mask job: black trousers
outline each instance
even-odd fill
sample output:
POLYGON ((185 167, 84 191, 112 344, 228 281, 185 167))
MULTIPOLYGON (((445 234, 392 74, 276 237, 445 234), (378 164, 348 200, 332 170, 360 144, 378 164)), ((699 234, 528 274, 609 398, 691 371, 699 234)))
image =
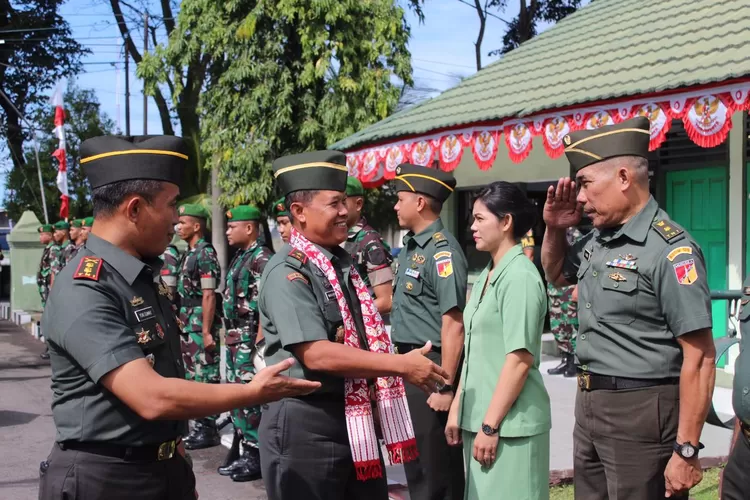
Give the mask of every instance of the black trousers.
MULTIPOLYGON (((460 500, 464 499, 465 477, 462 447, 452 447, 447 444, 445 429, 448 413, 434 411, 427 404, 428 395, 415 386, 406 382, 406 392, 419 453, 418 460, 406 463, 404 465, 411 500, 460 500)), ((440 354, 429 352, 427 357, 437 364, 441 364, 440 354)))
POLYGON ((664 470, 673 453, 673 444, 677 435, 679 407, 679 385, 665 385, 640 389, 578 391, 575 409, 576 424, 574 430, 574 476, 575 496, 576 500, 663 500, 665 496, 664 470))
POLYGON ((740 432, 723 473, 722 495, 721 500, 746 500, 750 499, 750 442, 744 434, 740 432))
POLYGON ((357 480, 349 442, 344 409, 344 395, 328 397, 289 398, 264 406, 259 431, 262 474, 269 500, 388 500, 386 475, 383 467, 383 477, 364 481, 357 480))
POLYGON ((39 500, 195 500, 195 477, 190 466, 181 455, 177 454, 171 459, 162 461, 130 461, 74 450, 62 450, 55 443, 47 460, 40 466, 40 477, 39 500))

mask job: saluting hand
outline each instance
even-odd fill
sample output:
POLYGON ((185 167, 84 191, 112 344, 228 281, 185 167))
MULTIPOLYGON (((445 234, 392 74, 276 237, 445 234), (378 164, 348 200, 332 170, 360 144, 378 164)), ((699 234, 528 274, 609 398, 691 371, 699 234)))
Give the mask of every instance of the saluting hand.
POLYGON ((698 457, 686 459, 674 453, 668 463, 664 473, 666 490, 665 497, 669 498, 675 495, 686 493, 703 479, 703 474, 698 457))
POLYGON ((298 379, 280 375, 280 373, 289 369, 295 362, 295 358, 290 358, 283 361, 265 368, 256 374, 249 385, 258 393, 260 400, 257 404, 261 404, 280 400, 284 398, 310 394, 322 386, 320 382, 298 379))
POLYGON ((576 183, 568 177, 559 179, 556 187, 551 185, 548 189, 546 200, 543 211, 543 218, 545 223, 548 227, 564 229, 575 226, 580 222, 582 215, 582 205, 577 202, 576 183))
POLYGON ((443 368, 434 363, 425 356, 430 352, 432 345, 429 341, 422 348, 414 350, 402 356, 405 367, 405 373, 404 377, 407 381, 423 390, 425 393, 432 394, 438 388, 445 384, 448 374, 443 368))

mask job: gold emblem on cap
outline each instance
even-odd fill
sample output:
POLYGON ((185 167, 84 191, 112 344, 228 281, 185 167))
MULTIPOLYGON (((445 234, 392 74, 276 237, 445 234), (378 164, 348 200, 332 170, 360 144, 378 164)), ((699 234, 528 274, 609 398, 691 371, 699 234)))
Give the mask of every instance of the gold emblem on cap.
POLYGON ((185 210, 185 207, 183 206, 181 206, 179 212, 179 213, 184 214, 185 210))
POLYGON ((276 207, 277 211, 285 211, 285 208, 283 204, 282 203, 278 203, 276 207))
POLYGON ((232 219, 232 215, 231 211, 227 211, 226 213, 226 217, 229 219, 232 219))
POLYGON ((401 167, 397 167, 396 172, 396 174, 401 174, 401 167))
POLYGON ((571 144, 571 140, 570 135, 565 135, 563 139, 564 144, 567 146, 568 146, 571 144))

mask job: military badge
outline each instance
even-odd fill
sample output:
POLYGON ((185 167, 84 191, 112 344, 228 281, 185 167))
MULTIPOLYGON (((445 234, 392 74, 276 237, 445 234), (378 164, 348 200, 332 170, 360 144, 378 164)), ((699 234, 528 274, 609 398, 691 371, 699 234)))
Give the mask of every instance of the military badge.
POLYGON ((298 272, 292 272, 287 275, 287 280, 291 281, 298 280, 304 282, 305 284, 309 284, 309 282, 307 278, 302 274, 298 272))
POLYGON ((151 319, 155 317, 154 311, 152 307, 148 306, 148 307, 143 308, 133 311, 138 321, 141 322, 151 319))
POLYGON ((148 354, 146 357, 146 359, 152 367, 153 367, 155 363, 155 359, 154 354, 148 354))
POLYGON ((416 254, 416 253, 412 255, 412 261, 417 264, 424 264, 426 260, 424 255, 418 254, 416 254))
POLYGON ((453 274, 452 260, 452 256, 451 252, 443 251, 445 252, 439 252, 434 255, 434 257, 438 274, 441 278, 447 278, 453 274))
POLYGON ((413 278, 418 279, 420 275, 420 272, 415 269, 411 268, 410 268, 405 271, 406 276, 412 277, 413 278))
POLYGON ((569 134, 568 136, 567 134, 563 137, 563 141, 566 146, 570 146, 571 142, 571 138, 569 134))
POLYGON ((588 248, 584 250, 584 257, 586 261, 590 261, 592 255, 592 251, 588 248))
POLYGON ((163 281, 160 278, 158 286, 158 290, 160 295, 165 296, 171 301, 173 297, 172 293, 163 281))
POLYGON ((414 287, 412 282, 407 282, 405 285, 406 290, 408 291, 412 291, 414 287))
POLYGON ((684 246, 673 249, 667 256, 667 259, 671 262, 678 256, 684 254, 692 254, 693 250, 692 247, 687 246, 684 246))
POLYGON ((138 297, 134 296, 133 299, 130 300, 131 305, 134 307, 136 307, 143 304, 144 303, 144 299, 142 297, 138 297))
POLYGON ((637 257, 633 256, 634 255, 627 253, 629 254, 625 254, 624 256, 620 254, 619 257, 624 260, 630 261, 634 261, 637 260, 637 257))
POLYGON ((158 336, 160 339, 164 339, 165 335, 164 331, 160 324, 158 322, 156 325, 156 332, 158 336))
POLYGON ((74 279, 87 279, 95 281, 99 281, 99 274, 101 270, 103 262, 101 258, 90 256, 86 256, 82 258, 74 275, 74 279))
POLYGON ((336 331, 335 338, 335 342, 343 344, 345 340, 345 330, 344 326, 339 326, 336 331))
POLYGON ((609 278, 614 281, 617 282, 622 282, 627 281, 626 277, 621 274, 622 273, 617 272, 609 274, 609 278))
POLYGON ((227 219, 230 219, 231 220, 233 216, 232 215, 231 211, 227 211, 226 214, 227 219))
POLYGON ((678 236, 684 232, 682 229, 677 228, 670 225, 669 221, 661 220, 656 220, 651 226, 668 242, 678 236))
POLYGON ((435 234, 434 232, 433 238, 435 241, 436 242, 440 242, 445 240, 445 236, 440 232, 436 232, 435 234))
POLYGON ((285 208, 283 204, 282 203, 278 203, 276 206, 276 210, 279 212, 284 212, 285 210, 285 208))
POLYGON ((688 259, 673 265, 674 271, 679 284, 684 285, 691 285, 698 280, 698 276, 694 259, 688 259))
POLYGON ((180 207, 179 212, 180 214, 184 214, 185 210, 185 206, 184 205, 180 207))
POLYGON ((632 270, 636 270, 637 266, 634 261, 630 260, 626 260, 621 258, 617 258, 607 262, 606 264, 608 267, 612 267, 632 270))
POLYGON ((151 339, 150 335, 150 331, 142 328, 140 332, 136 332, 137 338, 137 342, 140 344, 144 344, 148 343, 151 339))

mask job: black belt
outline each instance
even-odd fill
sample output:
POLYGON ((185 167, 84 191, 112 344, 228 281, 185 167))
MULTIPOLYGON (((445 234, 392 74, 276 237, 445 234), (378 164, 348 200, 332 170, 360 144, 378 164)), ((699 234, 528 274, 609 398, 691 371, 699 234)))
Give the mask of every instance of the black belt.
POLYGON ((178 438, 155 445, 148 445, 133 447, 120 446, 101 443, 90 443, 69 441, 56 443, 61 450, 74 450, 99 455, 122 459, 126 461, 161 461, 170 459, 175 455, 177 447, 182 440, 178 438))
MULTIPOLYGON (((420 349, 425 345, 416 344, 402 343, 396 342, 394 344, 396 348, 398 354, 407 354, 413 350, 420 349)), ((433 344, 430 352, 434 352, 440 355, 441 351, 441 347, 433 344)))
POLYGON ((588 372, 579 372, 577 376, 579 389, 587 391, 596 390, 618 390, 644 388, 666 385, 675 385, 679 384, 679 377, 656 379, 637 379, 599 375, 588 372))

